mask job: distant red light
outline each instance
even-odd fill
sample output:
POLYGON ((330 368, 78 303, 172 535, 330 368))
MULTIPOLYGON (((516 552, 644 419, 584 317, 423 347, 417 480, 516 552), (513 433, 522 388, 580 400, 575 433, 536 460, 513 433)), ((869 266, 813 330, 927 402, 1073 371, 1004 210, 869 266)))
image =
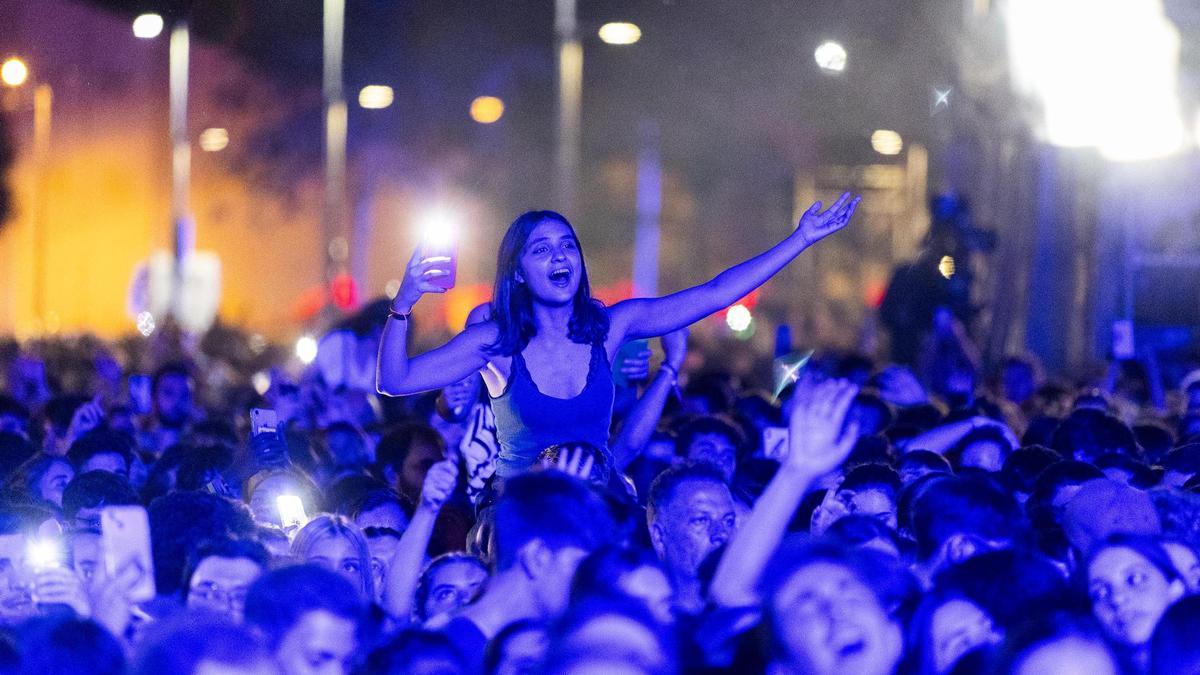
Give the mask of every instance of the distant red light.
POLYGON ((356 307, 359 302, 359 294, 356 282, 352 276, 346 273, 343 273, 336 276, 332 281, 330 287, 330 292, 334 305, 344 311, 348 311, 356 307))

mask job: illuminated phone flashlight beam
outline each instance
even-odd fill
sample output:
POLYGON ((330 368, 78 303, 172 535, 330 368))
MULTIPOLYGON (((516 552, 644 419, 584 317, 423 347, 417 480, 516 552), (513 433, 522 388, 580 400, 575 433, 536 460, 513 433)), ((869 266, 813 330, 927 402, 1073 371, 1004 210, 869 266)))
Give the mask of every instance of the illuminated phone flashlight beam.
POLYGON ((949 99, 952 89, 947 89, 944 91, 934 88, 935 96, 935 101, 934 106, 936 107, 944 105, 949 107, 949 99))
POLYGON ((784 369, 782 375, 779 379, 774 393, 773 400, 777 402, 779 397, 784 389, 790 384, 797 382, 799 378, 799 372, 808 361, 814 352, 809 351, 797 360, 794 364, 788 365, 784 365, 784 369))

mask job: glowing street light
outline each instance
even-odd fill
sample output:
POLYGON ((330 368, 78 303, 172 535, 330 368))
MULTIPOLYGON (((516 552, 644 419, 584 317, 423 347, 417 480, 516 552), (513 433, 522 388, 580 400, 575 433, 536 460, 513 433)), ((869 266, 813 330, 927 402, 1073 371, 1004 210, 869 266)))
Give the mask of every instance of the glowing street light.
POLYGON ((358 99, 360 107, 367 109, 384 109, 389 107, 394 102, 394 92, 392 87, 384 85, 369 85, 364 87, 360 90, 358 99))
POLYGON ((227 130, 223 128, 210 128, 204 130, 199 136, 198 141, 200 148, 206 152, 218 152, 226 148, 229 142, 229 136, 227 130))
POLYGON ((641 30, 637 25, 627 22, 610 22, 601 26, 598 32, 600 39, 607 44, 614 45, 628 45, 633 44, 639 41, 641 37, 641 30))
POLYGON ((27 81, 29 73, 28 68, 22 60, 16 57, 11 57, 3 62, 3 64, 0 68, 0 80, 6 85, 10 87, 17 87, 22 85, 27 81))
POLYGON ((153 13, 147 13, 139 16, 134 20, 132 27, 135 37, 142 39, 153 39, 160 35, 164 27, 164 21, 161 15, 153 13))
POLYGON ((504 112, 504 104, 502 100, 496 97, 490 96, 480 96, 473 100, 470 107, 470 115, 473 120, 481 124, 490 124, 499 120, 502 116, 504 112))
POLYGON ((814 52, 814 57, 819 67, 826 72, 835 73, 842 72, 845 68, 847 60, 847 53, 844 47, 840 43, 833 41, 825 41, 818 46, 814 52))
POLYGON ((879 154, 891 156, 897 155, 903 150, 903 142, 901 137, 897 132, 890 130, 883 129, 874 131, 871 137, 871 144, 873 149, 879 154))
POLYGON ((303 364, 307 365, 313 362, 317 356, 318 352, 318 343, 316 339, 311 336, 305 335, 298 339, 295 346, 295 355, 303 364))
POLYGON ((153 314, 148 311, 141 311, 136 317, 136 327, 139 333, 145 337, 149 337, 156 329, 156 323, 153 314))
POLYGON ((940 260, 938 266, 938 271, 944 278, 949 279, 953 277, 956 271, 956 264, 954 258, 948 255, 944 255, 940 260))
POLYGON ((741 333, 749 329, 753 320, 751 310, 744 305, 739 303, 728 308, 725 319, 728 327, 735 333, 741 333))

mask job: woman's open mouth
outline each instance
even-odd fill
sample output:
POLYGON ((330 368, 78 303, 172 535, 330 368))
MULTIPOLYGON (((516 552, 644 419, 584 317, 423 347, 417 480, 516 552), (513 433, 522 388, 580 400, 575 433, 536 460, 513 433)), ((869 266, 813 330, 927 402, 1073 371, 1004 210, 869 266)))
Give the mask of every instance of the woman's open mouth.
POLYGON ((571 270, 568 268, 558 268, 550 272, 549 277, 552 284, 561 288, 565 288, 569 286, 571 279, 571 270))

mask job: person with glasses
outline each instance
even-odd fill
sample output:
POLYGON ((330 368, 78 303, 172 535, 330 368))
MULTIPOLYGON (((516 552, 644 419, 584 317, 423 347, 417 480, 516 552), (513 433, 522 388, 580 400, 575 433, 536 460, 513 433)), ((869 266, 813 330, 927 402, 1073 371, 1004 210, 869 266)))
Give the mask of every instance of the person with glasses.
POLYGON ((189 609, 201 609, 228 616, 234 622, 241 623, 244 617, 245 600, 249 587, 266 571, 270 555, 261 543, 251 540, 228 539, 208 543, 198 547, 185 570, 185 602, 189 609))

